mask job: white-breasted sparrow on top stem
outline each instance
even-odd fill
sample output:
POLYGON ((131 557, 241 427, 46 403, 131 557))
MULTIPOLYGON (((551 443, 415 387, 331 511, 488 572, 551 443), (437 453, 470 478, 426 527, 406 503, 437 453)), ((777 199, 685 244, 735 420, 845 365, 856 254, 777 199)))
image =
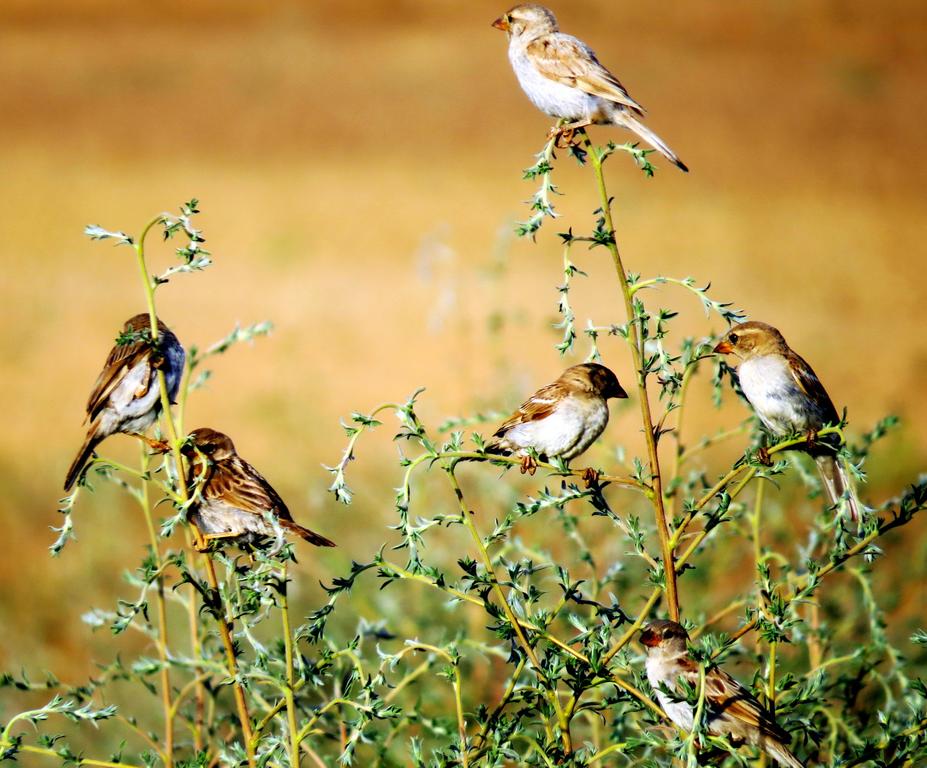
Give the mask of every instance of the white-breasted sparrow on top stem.
POLYGON ((200 497, 191 508, 190 519, 198 527, 207 543, 216 540, 228 540, 233 543, 248 545, 262 538, 277 538, 278 531, 264 516, 269 515, 275 518, 283 532, 292 533, 317 546, 334 547, 332 541, 294 522, 286 504, 262 475, 252 466, 238 455, 232 440, 225 434, 209 428, 199 428, 192 432, 182 450, 190 462, 190 485, 198 488, 200 497))
POLYGON ((840 438, 830 436, 817 440, 814 433, 828 425, 836 426, 841 422, 837 411, 822 384, 808 363, 791 349, 779 331, 766 323, 752 321, 733 326, 714 349, 714 353, 731 354, 741 359, 737 370, 741 389, 765 427, 776 436, 783 437, 793 433, 808 433, 808 441, 805 450, 815 458, 830 503, 839 507, 845 500, 851 520, 858 521, 863 507, 856 494, 850 474, 837 454, 840 438))
POLYGON ((561 133, 569 133, 592 124, 613 124, 627 128, 653 147, 684 172, 689 170, 661 138, 644 125, 638 118, 644 115, 644 108, 634 100, 614 75, 600 64, 591 48, 575 37, 560 32, 554 13, 544 7, 534 4, 522 4, 514 7, 491 24, 509 35, 509 58, 520 85, 532 103, 545 114, 570 122, 555 129, 561 133))
POLYGON ((98 444, 112 434, 121 433, 140 435, 156 421, 161 410, 161 401, 157 373, 159 369, 164 371, 169 397, 173 401, 183 375, 185 352, 177 338, 165 324, 158 319, 158 337, 156 343, 151 340, 149 314, 139 314, 126 321, 120 340, 111 350, 87 403, 87 417, 90 423, 84 443, 67 472, 64 489, 69 490, 80 475, 98 444))
POLYGON ((522 472, 534 473, 537 465, 530 453, 532 449, 540 456, 548 459, 559 458, 568 461, 584 452, 601 434, 608 424, 609 414, 607 402, 608 398, 627 398, 626 394, 611 369, 596 363, 585 363, 570 367, 554 382, 538 390, 507 420, 499 427, 485 447, 487 453, 510 454, 523 457, 522 472))
MULTIPOLYGON (((788 747, 790 737, 774 720, 747 689, 719 668, 706 668, 704 683, 706 725, 710 734, 729 738, 733 741, 758 746, 785 768, 805 768, 788 747)), ((678 682, 680 678, 695 690, 699 690, 699 666, 692 658, 687 648, 688 634, 680 624, 670 621, 654 621, 644 628, 639 639, 647 649, 646 668, 647 677, 665 713, 676 725, 690 732, 694 725, 694 707, 685 700, 678 682)))

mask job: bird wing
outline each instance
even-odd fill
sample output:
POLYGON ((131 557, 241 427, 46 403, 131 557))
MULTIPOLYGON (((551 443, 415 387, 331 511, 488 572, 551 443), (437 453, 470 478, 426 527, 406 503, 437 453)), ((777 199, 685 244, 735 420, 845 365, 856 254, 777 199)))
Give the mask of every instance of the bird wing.
POLYGON ((215 465, 203 489, 204 496, 209 499, 217 499, 239 510, 261 516, 272 510, 280 520, 293 521, 288 509, 279 495, 257 470, 238 456, 215 465))
POLYGON ((809 364, 797 354, 789 350, 787 357, 788 368, 797 386, 814 404, 819 411, 823 422, 827 424, 838 424, 840 419, 835 407, 824 387, 809 364))
POLYGON ((509 430, 518 425, 543 419, 551 415, 566 394, 559 383, 553 383, 540 389, 520 406, 518 410, 501 425, 494 434, 494 437, 504 437, 509 430))
MULTIPOLYGON (((87 412, 89 417, 92 421, 105 406, 110 395, 132 369, 141 362, 145 361, 149 358, 151 350, 150 342, 145 339, 139 339, 126 344, 118 344, 112 348, 101 372, 88 399, 87 412)), ((143 396, 152 382, 153 368, 149 366, 148 375, 144 387, 144 391, 140 391, 136 396, 143 396)))
MULTIPOLYGON (((789 735, 779 727, 753 695, 737 681, 721 669, 713 668, 706 674, 705 689, 706 700, 710 703, 712 715, 716 717, 726 716, 748 725, 759 729, 764 735, 771 736, 785 743, 790 741, 789 735)), ((697 677, 694 684, 697 685, 697 677)))
POLYGON ((634 100, 617 78, 598 61, 593 51, 581 41, 569 35, 561 34, 552 34, 543 36, 528 43, 527 52, 531 60, 542 75, 561 84, 578 88, 585 92, 622 105, 643 116, 644 108, 634 100))

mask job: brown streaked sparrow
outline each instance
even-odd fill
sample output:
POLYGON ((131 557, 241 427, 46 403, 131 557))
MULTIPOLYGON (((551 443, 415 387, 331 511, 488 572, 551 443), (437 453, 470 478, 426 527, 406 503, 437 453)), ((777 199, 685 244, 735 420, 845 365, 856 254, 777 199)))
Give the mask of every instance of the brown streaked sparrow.
POLYGON ((582 41, 560 31, 554 14, 545 7, 534 4, 522 4, 514 7, 493 22, 492 26, 506 32, 509 37, 509 58, 520 85, 532 103, 543 112, 568 123, 559 127, 556 132, 572 135, 574 131, 592 124, 612 124, 628 128, 686 173, 689 169, 664 142, 637 118, 644 116, 644 109, 632 98, 615 76, 599 63, 593 51, 582 41))
POLYGON ((530 453, 532 449, 541 457, 562 459, 568 461, 584 452, 605 430, 609 418, 607 399, 628 397, 611 369, 596 363, 585 363, 568 368, 555 382, 538 390, 507 420, 499 427, 485 447, 487 453, 510 454, 523 457, 521 473, 535 474, 536 462, 530 453))
POLYGON ((146 313, 137 315, 126 321, 122 334, 108 356, 87 403, 87 417, 91 422, 84 442, 67 473, 64 489, 69 490, 80 475, 97 445, 106 438, 115 433, 141 435, 156 421, 161 410, 160 390, 157 375, 159 369, 164 371, 169 397, 173 401, 181 381, 185 359, 185 351, 172 331, 158 319, 158 337, 156 343, 151 340, 150 316, 146 313))
MULTIPOLYGON (((736 743, 747 743, 761 748, 781 765, 787 768, 804 768, 803 763, 794 756, 787 746, 791 739, 747 689, 722 670, 714 667, 706 669, 704 681, 705 711, 708 732, 713 735, 729 738, 736 743)), ((690 655, 687 645, 688 635, 683 626, 673 621, 654 621, 644 628, 639 639, 647 649, 646 668, 647 677, 665 713, 678 726, 690 732, 694 724, 694 707, 683 698, 671 694, 681 693, 678 683, 680 678, 697 691, 699 687, 699 666, 690 655)))
POLYGON ((763 424, 775 435, 781 437, 794 433, 808 433, 807 452, 815 459, 828 497, 832 505, 839 506, 846 502, 851 520, 858 521, 864 507, 857 497, 849 472, 837 455, 840 440, 835 437, 817 440, 815 433, 828 425, 838 425, 840 420, 835 407, 820 381, 808 363, 791 349, 779 331, 766 323, 752 321, 733 326, 714 349, 715 353, 732 354, 739 358, 738 375, 741 389, 763 424))
POLYGON ((280 532, 292 533, 317 546, 334 547, 332 541, 294 522, 287 506, 265 478, 252 466, 238 455, 232 440, 225 434, 209 428, 200 428, 191 432, 181 451, 191 460, 190 483, 193 488, 199 488, 199 497, 191 509, 190 519, 198 527, 207 543, 218 540, 232 540, 237 544, 250 545, 262 538, 279 538, 280 532), (280 530, 267 520, 267 516, 275 518, 280 530))

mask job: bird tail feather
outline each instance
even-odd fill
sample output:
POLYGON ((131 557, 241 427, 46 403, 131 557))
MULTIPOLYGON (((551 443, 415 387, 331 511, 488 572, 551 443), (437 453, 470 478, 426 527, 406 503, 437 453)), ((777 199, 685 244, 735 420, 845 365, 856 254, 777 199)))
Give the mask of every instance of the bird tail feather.
POLYGON ((505 455, 511 453, 510 449, 503 445, 501 441, 497 439, 493 439, 483 445, 483 452, 488 454, 505 455))
POLYGON ((99 435, 96 428, 96 424, 91 424, 83 444, 76 457, 70 466, 67 473, 64 485, 64 490, 69 491, 81 474, 90 457, 99 443, 100 443, 104 437, 99 435))
POLYGON ((328 547, 336 547, 335 543, 323 536, 300 525, 292 521, 284 520, 279 520, 281 527, 290 532, 294 533, 315 546, 328 547))
POLYGON ((763 747, 769 755, 785 768, 805 768, 805 766, 786 746, 771 739, 766 739, 763 744, 763 747))
POLYGON ((864 508, 857 495, 852 478, 848 470, 840 458, 830 455, 822 455, 815 458, 824 486, 831 503, 841 509, 845 506, 851 520, 858 523, 864 508))
POLYGON ((665 142, 645 125, 626 110, 616 110, 613 116, 614 122, 630 130, 663 155, 671 162, 683 171, 688 173, 688 168, 665 142))

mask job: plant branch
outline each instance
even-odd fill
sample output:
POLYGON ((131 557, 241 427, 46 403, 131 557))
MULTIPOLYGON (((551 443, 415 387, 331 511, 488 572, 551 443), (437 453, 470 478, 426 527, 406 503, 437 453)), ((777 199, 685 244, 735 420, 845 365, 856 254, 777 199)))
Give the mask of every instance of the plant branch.
POLYGON ((657 436, 651 411, 644 360, 643 336, 641 332, 640 323, 634 304, 632 291, 617 243, 611 207, 611 202, 604 179, 603 163, 612 150, 594 147, 588 137, 584 141, 590 157, 597 184, 606 237, 605 244, 611 255, 620 286, 627 317, 627 337, 636 375, 643 428, 648 454, 652 492, 651 500, 654 508, 664 567, 665 587, 669 612, 671 619, 678 622, 680 615, 677 587, 677 577, 662 486, 663 482, 657 446, 657 436))
MULTIPOLYGON (((249 768, 257 768, 251 741, 252 732, 247 702, 238 672, 238 664, 226 609, 226 616, 216 616, 216 620, 225 651, 248 760, 249 768)), ((164 369, 157 370, 162 410, 179 479, 178 490, 182 506, 187 506, 190 500, 184 459, 180 449, 182 441, 173 418, 164 369)), ((145 238, 152 227, 167 220, 163 213, 147 224, 137 242, 133 246, 144 287, 149 312, 152 343, 157 343, 158 327, 154 295, 156 284, 147 269, 145 254, 145 238)), ((221 601, 221 593, 212 558, 204 549, 204 539, 196 526, 191 524, 190 528, 193 534, 196 548, 203 551, 203 561, 210 585, 221 601)))

